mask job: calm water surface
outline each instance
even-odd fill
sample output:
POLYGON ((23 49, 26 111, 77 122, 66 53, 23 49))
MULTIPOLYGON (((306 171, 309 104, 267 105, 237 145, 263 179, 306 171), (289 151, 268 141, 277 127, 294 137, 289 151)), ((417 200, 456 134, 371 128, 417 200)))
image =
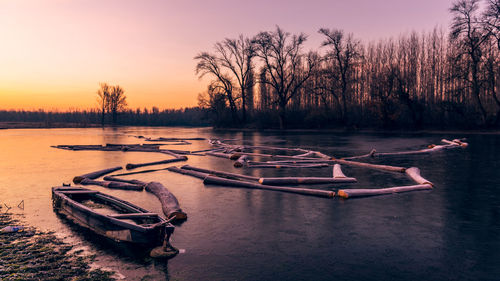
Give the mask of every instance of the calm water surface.
MULTIPOLYGON (((0 131, 0 204, 14 206, 12 211, 24 214, 26 223, 51 231, 88 253, 97 254, 96 266, 110 268, 130 280, 139 280, 145 276, 152 280, 452 280, 500 280, 500 136, 493 134, 420 134, 272 133, 236 132, 222 133, 203 128, 133 128, 114 129, 45 129, 0 131), (76 175, 114 166, 165 159, 164 154, 125 152, 72 151, 53 149, 51 145, 72 144, 141 143, 133 135, 177 137, 235 138, 258 144, 268 141, 270 136, 286 141, 283 145, 308 147, 337 157, 364 154, 373 148, 386 152, 420 148, 444 138, 467 137, 470 145, 466 150, 454 150, 428 155, 387 158, 373 162, 420 168, 423 176, 435 184, 435 190, 349 200, 319 198, 267 191, 204 186, 201 180, 164 171, 127 177, 148 181, 160 181, 177 196, 189 219, 175 230, 172 243, 184 252, 166 263, 135 257, 134 253, 102 243, 78 227, 72 226, 52 211, 50 187, 68 183, 76 175), (22 200, 26 203, 24 211, 15 206, 22 200)), ((209 157, 189 156, 188 164, 203 167, 262 176, 331 176, 331 168, 266 170, 262 169, 234 169, 230 160, 209 157)), ((412 184, 404 175, 343 167, 344 174, 358 178, 358 188, 373 188, 412 184)), ((110 190, 100 187, 91 187, 132 202, 154 212, 161 213, 161 207, 155 196, 145 192, 110 190)), ((193 141, 193 145, 171 146, 175 149, 197 150, 209 148, 207 141, 193 141)))

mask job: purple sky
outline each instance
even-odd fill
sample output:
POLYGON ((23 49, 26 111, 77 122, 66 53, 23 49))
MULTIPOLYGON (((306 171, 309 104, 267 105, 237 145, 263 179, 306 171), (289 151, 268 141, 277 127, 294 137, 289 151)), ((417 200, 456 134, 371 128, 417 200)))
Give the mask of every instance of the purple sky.
POLYGON ((45 108, 50 109, 87 108, 95 106, 95 94, 99 82, 121 85, 125 89, 131 108, 157 105, 161 108, 191 106, 196 105, 196 95, 205 89, 206 81, 199 81, 194 73, 195 62, 193 58, 199 51, 210 51, 214 43, 228 37, 233 38, 241 34, 251 37, 260 31, 273 30, 277 24, 290 33, 304 32, 310 36, 305 49, 318 48, 322 38, 316 31, 322 27, 343 29, 363 41, 375 40, 413 31, 429 31, 437 25, 447 29, 450 17, 448 11, 452 0, 412 0, 366 1, 362 0, 338 1, 243 1, 215 0, 211 1, 95 0, 2 0, 0 4, 0 35, 2 39, 0 46, 0 109, 21 108, 45 108))

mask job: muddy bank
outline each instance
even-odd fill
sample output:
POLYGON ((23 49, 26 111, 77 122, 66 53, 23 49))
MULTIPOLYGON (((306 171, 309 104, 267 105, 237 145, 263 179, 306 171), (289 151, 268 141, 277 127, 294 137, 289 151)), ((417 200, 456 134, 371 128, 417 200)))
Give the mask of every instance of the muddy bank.
MULTIPOLYGON (((74 252, 71 251, 73 247, 63 242, 51 233, 45 233, 31 227, 25 227, 21 232, 9 233, 0 233, 0 280, 107 280, 115 280, 112 276, 114 272, 109 272, 98 269, 91 270, 90 265, 95 256, 80 256, 78 251, 74 252)), ((0 229, 9 226, 21 225, 14 215, 7 213, 0 213, 0 229)))

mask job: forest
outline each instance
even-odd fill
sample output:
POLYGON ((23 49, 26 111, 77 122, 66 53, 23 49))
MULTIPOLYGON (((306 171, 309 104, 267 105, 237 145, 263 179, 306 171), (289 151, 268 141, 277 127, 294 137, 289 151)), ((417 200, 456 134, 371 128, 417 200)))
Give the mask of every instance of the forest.
POLYGON ((324 28, 318 30, 324 40, 317 50, 308 52, 302 51, 307 34, 290 34, 278 26, 272 31, 261 32, 251 38, 242 36, 217 42, 211 52, 201 52, 194 58, 197 62, 196 73, 200 78, 209 77, 210 81, 206 91, 198 96, 199 106, 208 110, 213 126, 232 127, 327 128, 331 127, 358 128, 372 127, 389 129, 400 128, 420 129, 425 128, 500 128, 500 20, 500 0, 457 0, 449 10, 453 17, 448 31, 436 28, 429 32, 416 32, 374 42, 364 43, 352 34, 346 34, 343 30, 324 28))

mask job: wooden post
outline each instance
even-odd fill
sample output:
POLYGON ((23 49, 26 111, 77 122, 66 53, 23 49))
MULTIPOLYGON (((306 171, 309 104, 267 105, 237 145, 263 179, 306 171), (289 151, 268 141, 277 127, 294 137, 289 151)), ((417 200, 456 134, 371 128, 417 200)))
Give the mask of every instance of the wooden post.
POLYGON ((162 206, 162 210, 167 218, 168 219, 175 217, 175 220, 183 220, 187 219, 187 214, 183 212, 179 205, 177 198, 170 192, 168 190, 165 186, 158 182, 149 182, 145 187, 146 191, 151 193, 155 195, 159 200, 162 206))
POLYGON ((97 171, 74 177, 73 182, 76 184, 80 183, 83 179, 87 178, 90 179, 95 179, 107 174, 111 173, 118 170, 121 170, 122 168, 121 166, 117 166, 117 167, 110 168, 97 171))
POLYGON ((314 196, 332 198, 335 194, 335 192, 331 191, 313 189, 299 188, 271 186, 258 184, 257 183, 234 180, 222 178, 215 176, 208 175, 204 180, 203 183, 206 184, 220 185, 225 186, 240 187, 256 189, 260 189, 278 191, 314 196))

